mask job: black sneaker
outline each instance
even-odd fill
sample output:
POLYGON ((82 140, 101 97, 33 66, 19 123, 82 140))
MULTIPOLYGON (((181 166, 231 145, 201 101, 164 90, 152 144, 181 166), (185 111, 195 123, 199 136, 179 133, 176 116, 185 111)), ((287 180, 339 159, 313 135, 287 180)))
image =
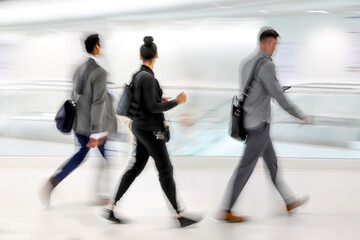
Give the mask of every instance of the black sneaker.
POLYGON ((115 217, 114 212, 114 211, 109 209, 105 209, 106 214, 105 212, 104 218, 106 218, 106 219, 115 223, 121 224, 119 223, 123 222, 119 219, 115 217))
POLYGON ((199 222, 199 220, 196 220, 188 218, 182 216, 182 217, 177 218, 180 224, 180 225, 182 228, 185 227, 192 225, 199 222))

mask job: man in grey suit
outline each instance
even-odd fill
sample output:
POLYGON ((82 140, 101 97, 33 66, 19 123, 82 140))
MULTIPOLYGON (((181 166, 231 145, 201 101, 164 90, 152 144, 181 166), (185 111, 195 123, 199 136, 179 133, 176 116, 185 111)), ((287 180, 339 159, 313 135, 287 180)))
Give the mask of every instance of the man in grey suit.
POLYGON ((290 212, 305 203, 308 198, 297 199, 285 182, 281 181, 277 172, 277 160, 269 133, 270 131, 270 123, 271 107, 270 102, 271 98, 275 99, 283 109, 293 116, 300 119, 305 123, 309 123, 310 119, 286 98, 282 90, 276 77, 275 67, 271 57, 275 49, 279 35, 274 29, 264 29, 259 36, 259 43, 260 51, 246 62, 243 67, 241 73, 242 79, 241 84, 243 92, 252 71, 255 69, 254 79, 244 105, 244 124, 247 134, 246 147, 240 163, 233 174, 231 184, 228 184, 228 191, 229 195, 224 209, 221 213, 219 218, 224 221, 231 222, 240 222, 244 221, 244 217, 232 215, 232 209, 238 197, 253 171, 259 157, 263 158, 269 170, 272 181, 282 197, 284 199, 287 211, 290 212), (256 68, 255 63, 258 63, 256 68))
POLYGON ((117 130, 117 123, 115 114, 112 106, 110 94, 107 91, 107 86, 106 71, 100 65, 99 61, 96 57, 100 52, 100 40, 98 34, 88 36, 85 42, 86 51, 89 53, 89 59, 83 64, 78 67, 73 77, 74 90, 72 96, 73 100, 77 102, 76 106, 76 110, 73 128, 78 141, 81 146, 77 153, 68 160, 60 167, 56 171, 50 178, 42 190, 42 201, 44 205, 49 206, 51 194, 54 188, 72 172, 76 168, 82 163, 90 149, 97 146, 105 160, 105 150, 104 146, 108 134, 117 130))

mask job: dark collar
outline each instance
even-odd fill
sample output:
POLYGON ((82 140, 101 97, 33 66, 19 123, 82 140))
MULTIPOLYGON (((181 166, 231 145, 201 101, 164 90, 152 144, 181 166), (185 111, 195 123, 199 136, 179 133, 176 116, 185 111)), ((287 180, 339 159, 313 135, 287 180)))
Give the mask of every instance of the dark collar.
POLYGON ((144 71, 149 72, 154 78, 154 73, 151 68, 145 65, 142 65, 140 69, 140 71, 144 71))

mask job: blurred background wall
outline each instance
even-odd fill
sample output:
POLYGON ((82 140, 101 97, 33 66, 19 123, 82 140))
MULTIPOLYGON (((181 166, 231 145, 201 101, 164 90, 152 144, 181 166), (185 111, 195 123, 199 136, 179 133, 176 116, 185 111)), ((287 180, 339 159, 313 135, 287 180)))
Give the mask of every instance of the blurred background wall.
MULTIPOLYGON (((139 51, 144 36, 151 35, 158 46, 159 58, 155 66, 155 73, 167 96, 174 97, 181 91, 186 91, 190 97, 188 103, 176 109, 169 111, 168 116, 174 135, 170 145, 171 153, 175 155, 228 156, 241 155, 243 145, 226 136, 230 102, 233 95, 238 94, 239 82, 239 67, 242 61, 256 49, 258 33, 261 27, 270 26, 277 30, 281 37, 274 57, 280 84, 293 86, 286 95, 312 117, 313 125, 298 128, 297 121, 283 112, 275 102, 273 109, 273 134, 279 156, 287 157, 360 158, 360 96, 360 1, 341 1, 231 1, 224 0, 216 1, 142 1, 138 0, 125 3, 110 0, 100 1, 0 1, 0 142, 7 146, 0 150, 1 155, 66 155, 73 150, 72 143, 74 137, 61 135, 54 127, 53 117, 62 101, 70 95, 72 75, 77 65, 86 59, 83 48, 83 39, 88 33, 100 32, 103 51, 101 59, 109 73, 110 89, 117 97, 122 86, 140 66, 139 51)), ((121 155, 129 146, 129 133, 123 125, 118 135, 114 137, 113 152, 121 155)))

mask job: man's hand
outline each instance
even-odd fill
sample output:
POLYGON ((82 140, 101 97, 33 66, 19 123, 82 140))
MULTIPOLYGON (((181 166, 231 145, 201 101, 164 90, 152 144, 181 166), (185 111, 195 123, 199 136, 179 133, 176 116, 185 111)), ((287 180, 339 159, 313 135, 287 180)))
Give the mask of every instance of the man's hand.
POLYGON ((302 122, 301 124, 303 125, 308 124, 312 123, 311 122, 311 120, 309 116, 305 116, 301 118, 302 122))
POLYGON ((89 142, 86 145, 87 148, 92 148, 103 145, 104 144, 105 144, 107 138, 106 136, 99 139, 91 138, 90 138, 89 142))
POLYGON ((86 147, 89 148, 93 148, 97 146, 97 139, 92 138, 91 137, 89 141, 86 145, 86 147))
POLYGON ((107 139, 107 136, 105 136, 103 137, 98 139, 97 147, 98 146, 100 146, 105 144, 107 139))

